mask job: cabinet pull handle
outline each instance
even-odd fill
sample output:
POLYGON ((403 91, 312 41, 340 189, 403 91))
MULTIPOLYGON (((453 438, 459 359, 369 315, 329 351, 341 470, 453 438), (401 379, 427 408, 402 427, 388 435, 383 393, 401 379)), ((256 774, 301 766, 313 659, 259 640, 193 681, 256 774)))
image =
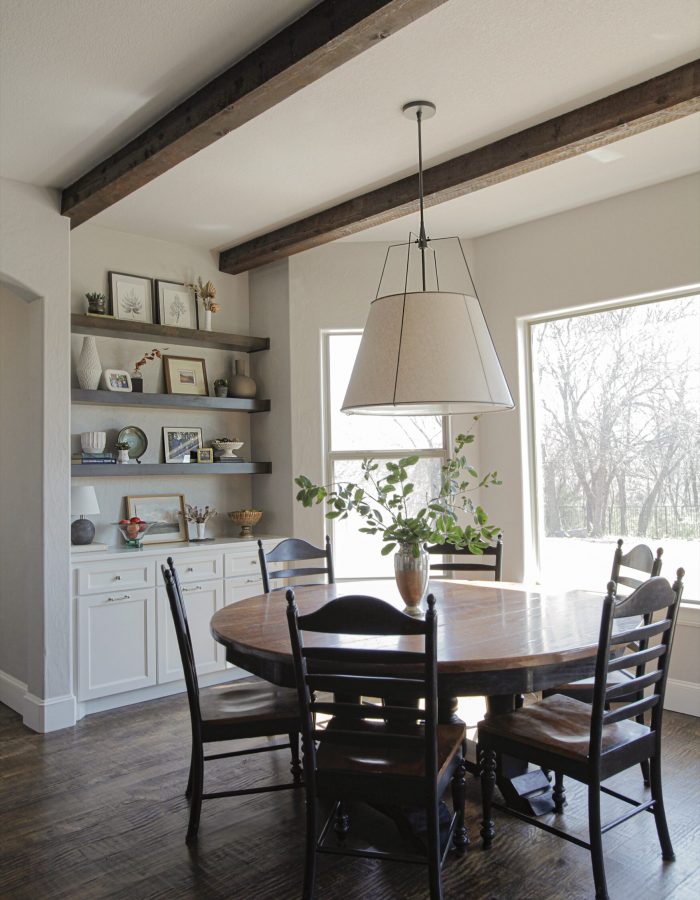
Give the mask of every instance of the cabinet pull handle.
POLYGON ((250 563, 250 565, 255 566, 259 563, 258 562, 257 560, 251 560, 250 563))
POLYGON ((259 580, 258 579, 252 578, 248 578, 245 582, 246 584, 255 583, 259 580))
POLYGON ((130 595, 126 594, 118 597, 109 597, 107 598, 107 602, 114 602, 126 600, 130 599, 130 595))
POLYGON ((194 567, 190 566, 186 568, 186 572, 192 572, 194 571, 194 567))
POLYGON ((187 592, 191 592, 195 591, 202 590, 202 588, 199 584, 194 586, 186 587, 181 588, 183 593, 187 592))
POLYGON ((120 581, 121 579, 121 575, 118 574, 114 576, 113 580, 116 581, 120 581))

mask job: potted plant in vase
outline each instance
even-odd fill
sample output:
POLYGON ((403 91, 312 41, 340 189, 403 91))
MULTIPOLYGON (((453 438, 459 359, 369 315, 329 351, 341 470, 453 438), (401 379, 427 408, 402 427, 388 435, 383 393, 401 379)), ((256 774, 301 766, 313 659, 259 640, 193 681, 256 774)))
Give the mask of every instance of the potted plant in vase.
POLYGON ((473 434, 460 434, 456 440, 453 456, 447 459, 440 471, 440 487, 434 497, 425 496, 424 502, 416 502, 415 486, 410 473, 419 461, 419 456, 408 456, 396 462, 386 461, 384 473, 380 473, 380 463, 371 459, 362 460, 362 482, 338 482, 327 486, 316 485, 304 474, 294 480, 300 489, 296 498, 305 507, 325 502, 329 508, 325 515, 330 519, 345 519, 353 511, 367 523, 359 531, 370 535, 381 534, 384 544, 381 555, 387 555, 395 550, 394 565, 398 589, 406 605, 406 611, 417 615, 428 584, 429 559, 425 543, 449 543, 478 555, 487 548, 500 530, 499 526, 489 525, 487 515, 482 507, 474 504, 469 494, 475 490, 501 484, 496 471, 490 471, 481 477, 470 464, 462 450, 475 439, 473 434))
POLYGON ((150 361, 162 358, 162 353, 170 349, 166 347, 162 349, 154 348, 150 351, 146 353, 135 363, 133 372, 131 376, 132 386, 132 391, 140 393, 143 392, 143 367, 150 361))
POLYGON ((206 522, 218 513, 214 508, 207 505, 203 508, 187 504, 185 506, 185 517, 187 522, 195 524, 196 534, 196 538, 190 540, 205 540, 206 522))
POLYGON ((212 315, 221 310, 220 304, 215 301, 216 295, 216 288, 211 280, 204 283, 200 276, 196 283, 189 283, 185 285, 193 291, 196 302, 201 302, 203 313, 203 319, 199 324, 200 330, 212 331, 212 315))
POLYGON ((229 384, 227 378, 221 378, 214 381, 214 388, 215 396, 221 398, 226 398, 228 395, 229 384))

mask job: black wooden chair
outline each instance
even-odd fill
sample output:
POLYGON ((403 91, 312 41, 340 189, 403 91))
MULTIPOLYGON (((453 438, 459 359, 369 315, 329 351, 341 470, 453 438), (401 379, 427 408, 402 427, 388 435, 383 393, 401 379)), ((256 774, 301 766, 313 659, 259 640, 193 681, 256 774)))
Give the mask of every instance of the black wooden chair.
POLYGON ((468 548, 458 548, 449 543, 426 546, 428 553, 432 555, 469 557, 479 561, 465 562, 434 563, 430 567, 430 573, 446 573, 470 571, 480 571, 493 573, 495 581, 502 581, 502 561, 503 549, 502 534, 498 534, 495 545, 485 548, 482 554, 472 554, 468 548))
POLYGON ((264 552, 262 541, 258 539, 258 553, 264 593, 270 592, 270 581, 277 579, 292 579, 315 575, 326 575, 329 583, 334 583, 334 576, 332 552, 330 538, 326 535, 325 544, 325 550, 314 546, 304 540, 292 538, 283 540, 267 553, 264 552), (312 561, 321 559, 325 560, 325 566, 312 566, 308 565, 269 570, 268 563, 283 563, 312 561))
POLYGON ((680 604, 684 571, 679 568, 673 588, 664 577, 652 577, 627 597, 617 598, 611 581, 604 602, 596 664, 593 705, 562 695, 553 695, 524 708, 480 722, 478 729, 478 748, 482 777, 483 818, 481 832, 484 849, 490 846, 495 833, 491 815, 497 752, 538 764, 555 772, 555 812, 562 813, 565 800, 564 775, 588 785, 589 842, 507 807, 510 814, 591 851, 596 898, 608 898, 601 835, 643 810, 653 812, 664 860, 675 859, 664 812, 661 775, 661 732, 664 697, 674 631, 680 604), (602 785, 604 780, 646 760, 651 762, 651 798, 640 802, 602 785), (601 828, 600 791, 632 805, 632 809, 601 828), (636 666, 635 678, 621 687, 609 684, 609 673, 631 665, 636 666), (638 645, 635 653, 624 657, 614 656, 614 651, 632 641, 638 645), (612 636, 614 621, 630 617, 634 619, 622 633, 612 636), (631 695, 635 698, 611 710, 610 703, 631 695), (649 727, 637 718, 648 711, 652 713, 649 727), (663 611, 662 619, 652 621, 654 612, 663 611), (646 688, 653 688, 653 694, 643 695, 646 688))
MULTIPOLYGON (((618 539, 613 561, 611 580, 615 585, 616 594, 620 585, 634 589, 642 585, 647 578, 661 575, 663 548, 658 548, 655 558, 648 546, 641 544, 637 545, 624 555, 622 551, 623 539, 618 539), (632 570, 646 577, 640 578, 635 575, 621 573, 621 569, 632 570)), ((588 703, 592 703, 594 694, 594 678, 587 678, 561 685, 553 689, 543 692, 544 697, 559 693, 588 703)), ((621 685, 632 680, 635 676, 634 671, 626 668, 618 668, 609 674, 609 687, 621 685)), ((647 761, 642 761, 641 768, 644 785, 649 787, 650 781, 649 765, 647 761)), ((623 701, 630 698, 620 697, 623 701)), ((633 652, 636 647, 629 647, 633 652)), ((625 652, 623 647, 619 653, 625 652)))
POLYGON ((189 844, 197 838, 202 800, 266 792, 302 786, 302 772, 299 755, 300 720, 295 690, 277 688, 262 679, 252 677, 200 690, 186 612, 178 577, 172 558, 168 558, 168 566, 161 566, 183 667, 189 704, 192 735, 191 763, 186 795, 190 802, 190 816, 186 840, 189 844), (284 749, 291 749, 293 782, 211 793, 203 793, 204 761, 284 749), (204 756, 204 743, 256 738, 270 738, 278 735, 288 736, 290 742, 204 756))
POLYGON ((349 596, 335 599, 313 613, 299 617, 292 589, 287 591, 287 612, 301 713, 307 812, 306 853, 303 898, 310 900, 314 897, 317 853, 332 853, 424 863, 429 867, 430 897, 442 898, 441 868, 453 839, 457 851, 462 852, 468 841, 464 821, 465 783, 461 749, 464 736, 464 725, 437 725, 436 613, 434 596, 429 595, 425 621, 405 615, 386 602, 367 596, 349 596), (346 848, 343 841, 326 840, 345 803, 354 801, 416 807, 425 811, 427 826, 427 854, 417 856, 392 854, 381 850, 346 848), (443 852, 440 845, 439 801, 451 783, 453 811, 443 852), (373 649, 337 648, 336 634, 365 635, 378 637, 373 649), (332 801, 331 812, 319 834, 318 807, 322 801, 332 801), (302 634, 310 631, 329 636, 325 643, 316 638, 311 646, 305 647, 302 634), (314 727, 314 717, 318 712, 332 716, 325 730, 314 727), (386 705, 365 705, 361 695, 384 698, 386 705), (332 691, 335 703, 316 699, 315 691, 332 691), (381 636, 389 638, 390 649, 382 649, 381 636), (425 700, 425 709, 418 708, 419 699, 425 700), (422 649, 395 649, 403 645, 422 649))

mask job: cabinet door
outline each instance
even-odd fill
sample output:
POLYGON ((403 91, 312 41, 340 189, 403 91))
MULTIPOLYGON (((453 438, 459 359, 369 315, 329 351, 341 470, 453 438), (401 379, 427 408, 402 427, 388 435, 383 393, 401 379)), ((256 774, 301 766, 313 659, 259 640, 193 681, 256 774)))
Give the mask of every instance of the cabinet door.
MULTIPOLYGON (((210 621, 215 612, 223 606, 223 584, 220 580, 182 585, 182 592, 185 603, 196 664, 197 673, 201 675, 225 669, 225 648, 211 638, 210 621)), ((158 592, 158 683, 164 683, 184 678, 176 636, 166 590, 159 587, 158 592)))
POLYGON ((132 590, 107 594, 79 597, 77 601, 78 647, 78 700, 85 700, 137 689, 156 684, 156 602, 154 589, 132 590))

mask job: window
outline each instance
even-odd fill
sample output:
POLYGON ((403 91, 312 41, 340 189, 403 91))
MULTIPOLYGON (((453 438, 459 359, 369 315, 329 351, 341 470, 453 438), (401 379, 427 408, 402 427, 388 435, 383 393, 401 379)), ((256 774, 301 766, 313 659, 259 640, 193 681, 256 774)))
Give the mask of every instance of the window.
MULTIPOLYGON (((412 499, 416 507, 424 504, 426 497, 436 495, 440 484, 440 469, 445 457, 443 417, 405 417, 347 416, 340 411, 361 339, 361 332, 327 333, 325 342, 326 394, 326 418, 327 482, 358 481, 362 478, 361 461, 368 456, 380 461, 397 460, 409 453, 421 456, 415 471, 415 489, 412 499)), ((331 522, 336 577, 350 579, 393 576, 393 557, 381 557, 381 536, 369 536, 358 532, 363 522, 352 513, 346 520, 331 522)))
POLYGON ((695 295, 531 323, 530 330, 533 377, 533 400, 540 569, 542 581, 603 590, 608 579, 616 540, 622 536, 626 550, 638 543, 664 547, 662 574, 673 581, 678 566, 686 568, 684 599, 700 599, 700 483, 700 298, 695 295))

